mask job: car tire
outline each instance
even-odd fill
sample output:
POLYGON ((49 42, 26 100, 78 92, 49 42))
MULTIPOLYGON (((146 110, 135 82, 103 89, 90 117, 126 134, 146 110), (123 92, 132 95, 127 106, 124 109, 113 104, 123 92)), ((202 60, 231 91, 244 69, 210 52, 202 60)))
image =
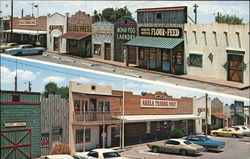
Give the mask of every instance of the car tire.
POLYGON ((43 51, 38 51, 38 54, 41 55, 43 54, 43 51))
POLYGON ((18 53, 15 55, 20 56, 22 55, 22 52, 16 52, 18 53))
POLYGON ((232 134, 233 139, 234 138, 235 138, 239 137, 235 134, 232 134))
POLYGON ((216 137, 219 135, 216 133, 212 134, 216 137))
POLYGON ((189 153, 185 150, 180 150, 180 155, 185 156, 189 153))
POLYGON ((155 146, 153 148, 152 146, 152 151, 156 153, 159 152, 159 148, 155 146))

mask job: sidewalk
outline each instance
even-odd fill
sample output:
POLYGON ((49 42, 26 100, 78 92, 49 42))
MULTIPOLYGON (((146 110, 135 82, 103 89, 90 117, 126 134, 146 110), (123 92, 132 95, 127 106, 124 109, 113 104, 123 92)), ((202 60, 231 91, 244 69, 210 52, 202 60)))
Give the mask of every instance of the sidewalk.
MULTIPOLYGON (((244 84, 239 82, 229 81, 224 80, 220 79, 206 77, 187 75, 176 75, 168 73, 155 71, 151 70, 141 69, 143 68, 138 68, 137 65, 131 64, 130 63, 128 68, 124 62, 119 62, 107 60, 96 58, 84 58, 85 60, 102 63, 107 64, 114 66, 126 68, 137 70, 143 72, 153 73, 162 75, 169 76, 177 78, 190 80, 202 82, 223 86, 234 88, 241 90, 245 89, 250 87, 250 85, 248 84, 244 84)), ((80 59, 82 59, 82 57, 66 54, 59 54, 59 55, 72 57, 80 59)), ((51 52, 49 53, 53 53, 57 54, 59 53, 51 52)))

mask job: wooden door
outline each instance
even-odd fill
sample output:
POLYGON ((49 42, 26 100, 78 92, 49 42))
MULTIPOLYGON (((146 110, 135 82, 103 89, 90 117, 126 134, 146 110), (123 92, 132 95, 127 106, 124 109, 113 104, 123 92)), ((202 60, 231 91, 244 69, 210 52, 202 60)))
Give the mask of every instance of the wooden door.
POLYGON ((105 49, 104 47, 105 53, 105 60, 111 60, 111 43, 105 43, 105 47, 104 45, 105 49))
POLYGON ((228 54, 228 80, 233 81, 239 82, 243 82, 243 57, 242 55, 228 54))

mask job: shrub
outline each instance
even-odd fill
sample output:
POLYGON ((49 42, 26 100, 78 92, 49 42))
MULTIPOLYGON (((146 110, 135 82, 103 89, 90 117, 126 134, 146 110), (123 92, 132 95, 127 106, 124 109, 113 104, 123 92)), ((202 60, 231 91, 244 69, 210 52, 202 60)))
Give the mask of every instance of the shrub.
MULTIPOLYGON (((211 133, 212 127, 209 123, 207 126, 207 135, 209 135, 211 133)), ((203 125, 204 135, 205 133, 205 125, 203 125)))
POLYGON ((68 145, 63 143, 60 143, 53 145, 52 149, 51 147, 50 155, 63 154, 69 154, 70 156, 71 152, 71 151, 68 145))
POLYGON ((184 136, 184 134, 182 130, 180 129, 174 128, 171 132, 170 134, 171 138, 180 138, 184 136))

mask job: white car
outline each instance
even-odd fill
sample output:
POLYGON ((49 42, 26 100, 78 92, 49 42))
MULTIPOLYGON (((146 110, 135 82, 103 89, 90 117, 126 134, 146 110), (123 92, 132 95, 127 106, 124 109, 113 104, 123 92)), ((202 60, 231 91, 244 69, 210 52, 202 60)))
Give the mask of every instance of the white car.
POLYGON ((104 159, 108 158, 115 159, 129 159, 126 157, 122 157, 119 153, 118 151, 110 149, 104 149, 106 148, 101 149, 101 148, 99 149, 94 149, 88 152, 76 152, 76 155, 79 156, 86 157, 84 158, 91 159, 104 159))
POLYGON ((64 154, 59 154, 57 155, 49 155, 45 156, 45 159, 73 159, 75 158, 70 155, 64 154))
POLYGON ((6 48, 5 53, 13 55, 18 55, 33 54, 37 54, 42 55, 45 50, 46 52, 46 49, 42 47, 35 47, 29 44, 25 44, 27 45, 19 45, 13 48, 7 49, 6 48))
POLYGON ((241 125, 235 125, 237 126, 232 126, 232 128, 236 129, 234 130, 239 130, 243 132, 244 134, 244 136, 246 136, 250 135, 250 130, 247 126, 241 125))

